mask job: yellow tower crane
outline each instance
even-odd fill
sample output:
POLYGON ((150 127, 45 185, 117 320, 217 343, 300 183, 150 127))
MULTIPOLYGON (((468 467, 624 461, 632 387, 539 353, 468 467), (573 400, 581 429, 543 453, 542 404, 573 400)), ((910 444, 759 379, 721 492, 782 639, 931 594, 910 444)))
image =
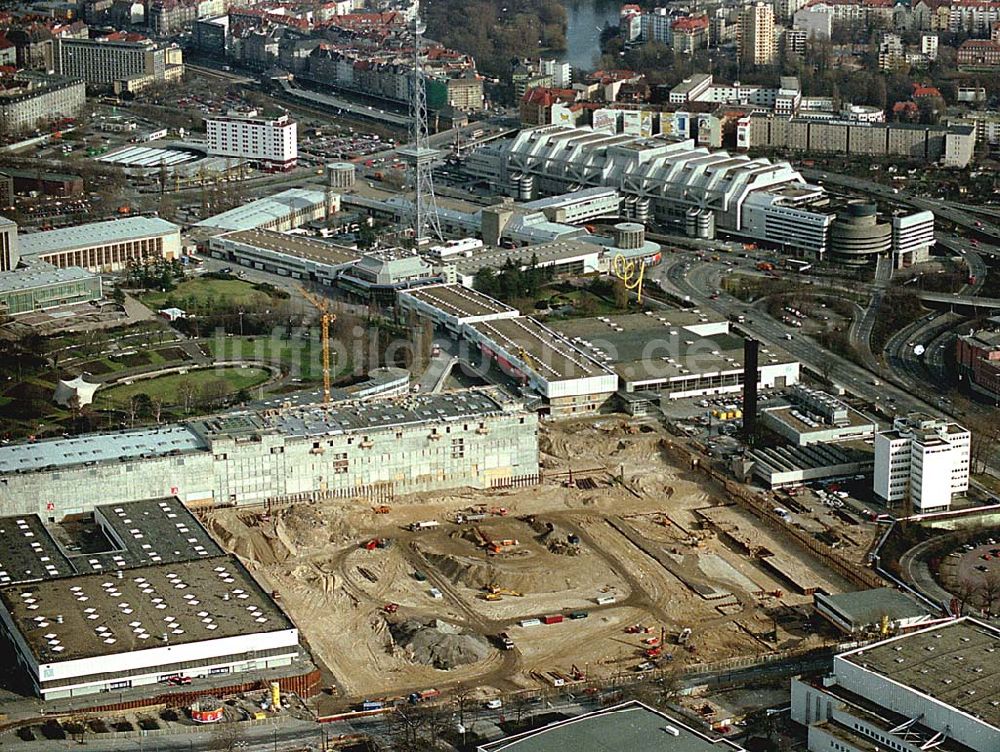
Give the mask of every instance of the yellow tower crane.
POLYGON ((330 348, 330 341, 329 334, 330 324, 336 320, 336 315, 330 312, 328 301, 312 293, 300 284, 299 288, 306 299, 318 309, 321 315, 322 370, 323 374, 323 403, 329 403, 331 395, 330 348))

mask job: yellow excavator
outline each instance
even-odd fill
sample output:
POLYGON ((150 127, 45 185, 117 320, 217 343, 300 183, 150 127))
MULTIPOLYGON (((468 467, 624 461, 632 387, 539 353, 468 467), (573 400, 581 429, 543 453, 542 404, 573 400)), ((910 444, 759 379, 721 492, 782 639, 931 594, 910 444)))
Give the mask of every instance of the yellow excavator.
POLYGON ((523 597, 522 593, 509 589, 500 587, 495 584, 491 584, 486 587, 487 594, 500 595, 507 595, 517 597, 523 597))

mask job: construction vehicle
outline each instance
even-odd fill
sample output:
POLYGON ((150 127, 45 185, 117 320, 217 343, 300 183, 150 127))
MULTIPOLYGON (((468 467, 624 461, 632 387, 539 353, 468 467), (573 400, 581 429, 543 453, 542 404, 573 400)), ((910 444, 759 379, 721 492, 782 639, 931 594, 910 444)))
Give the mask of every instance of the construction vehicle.
POLYGON ((420 531, 435 528, 440 526, 440 522, 433 520, 423 521, 414 522, 409 525, 409 529, 412 531, 420 531))
POLYGON ((435 689, 423 690, 425 691, 411 693, 408 698, 409 704, 417 704, 424 701, 440 697, 441 693, 439 690, 435 689))
POLYGON ((643 656, 650 659, 659 657, 662 651, 662 647, 651 647, 643 651, 643 656))
POLYGON ((625 633, 630 634, 637 634, 643 631, 644 627, 640 624, 636 624, 628 626, 624 629, 625 633))
POLYGON ((774 265, 769 262, 759 262, 756 267, 758 271, 769 272, 774 271, 774 265))
POLYGON ((496 516, 508 516, 509 510, 505 507, 495 507, 490 509, 489 514, 496 516))
POLYGON ((328 404, 331 399, 330 339, 329 332, 331 323, 336 322, 336 316, 329 311, 329 302, 310 292, 303 286, 299 285, 300 290, 305 298, 317 308, 321 315, 322 372, 323 376, 323 403, 328 404))
POLYGON ((523 597, 522 593, 509 589, 500 587, 495 584, 490 584, 484 588, 489 594, 506 595, 517 597, 523 597))
POLYGON ((486 550, 489 555, 494 555, 502 553, 504 549, 502 543, 495 541, 478 526, 474 526, 474 530, 482 545, 486 550))
POLYGON ((581 671, 575 664, 571 666, 571 676, 574 681, 585 681, 586 677, 585 672, 581 671))
POLYGON ((692 632, 692 628, 684 628, 679 634, 677 640, 677 644, 681 645, 685 645, 691 637, 692 632))
POLYGON ((375 514, 389 514, 391 511, 391 507, 387 505, 382 505, 371 508, 375 514))
POLYGON ((497 593, 488 592, 480 595, 485 601, 492 602, 500 601, 504 598, 501 594, 497 593))
POLYGON ((387 614, 395 614, 398 610, 399 606, 395 603, 388 603, 383 606, 383 612, 387 614))
POLYGON ((496 640, 501 646, 504 650, 510 650, 515 648, 514 643, 512 639, 507 632, 502 632, 497 635, 496 640))

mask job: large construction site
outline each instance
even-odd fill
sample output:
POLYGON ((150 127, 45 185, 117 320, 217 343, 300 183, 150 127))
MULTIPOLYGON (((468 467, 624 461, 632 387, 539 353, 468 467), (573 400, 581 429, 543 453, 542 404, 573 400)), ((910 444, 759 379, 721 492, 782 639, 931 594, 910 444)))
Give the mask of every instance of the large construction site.
MULTIPOLYGON (((784 533, 769 520, 690 462, 680 443, 657 424, 636 424, 608 416, 541 426, 540 445, 541 484, 507 489, 443 491, 394 497, 390 506, 373 506, 371 501, 338 500, 259 509, 215 508, 200 515, 221 546, 238 555, 266 590, 272 591, 307 643, 338 704, 429 689, 482 687, 489 694, 587 681, 595 684, 655 668, 680 670, 816 647, 833 638, 810 624, 812 592, 841 593, 864 586, 850 571, 859 569, 877 531, 874 525, 862 524, 841 537, 837 555, 810 552, 797 535, 784 533)), ((840 522, 817 515, 809 523, 834 529, 840 522)))

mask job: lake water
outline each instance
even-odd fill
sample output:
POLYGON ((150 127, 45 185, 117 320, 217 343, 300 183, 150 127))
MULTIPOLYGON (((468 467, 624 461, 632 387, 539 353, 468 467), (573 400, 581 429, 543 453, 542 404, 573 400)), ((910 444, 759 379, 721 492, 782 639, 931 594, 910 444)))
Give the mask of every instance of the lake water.
POLYGON ((566 49, 559 59, 572 65, 575 70, 591 71, 600 55, 600 34, 606 23, 617 26, 622 0, 562 0, 567 13, 566 49))

